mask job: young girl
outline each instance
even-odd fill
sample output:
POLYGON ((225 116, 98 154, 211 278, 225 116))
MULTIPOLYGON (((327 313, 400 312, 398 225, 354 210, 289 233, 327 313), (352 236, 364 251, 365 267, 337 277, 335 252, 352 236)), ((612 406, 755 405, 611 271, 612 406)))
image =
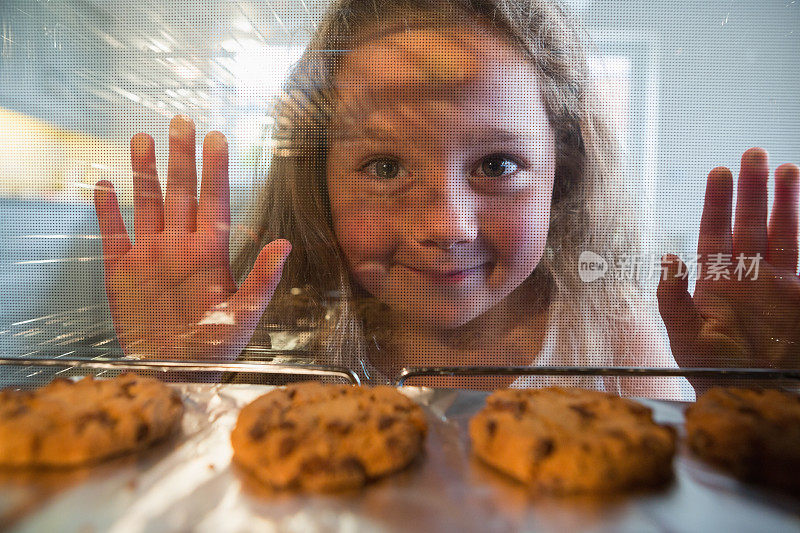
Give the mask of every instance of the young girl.
MULTIPOLYGON (((584 249, 609 257, 634 256, 641 250, 635 217, 633 179, 623 173, 617 144, 595 96, 578 30, 558 3, 547 0, 340 0, 333 5, 289 79, 275 109, 275 150, 255 208, 254 237, 238 254, 231 269, 228 246, 230 221, 226 139, 218 132, 209 133, 204 140, 202 186, 198 200, 193 123, 183 116, 172 120, 166 197, 162 200, 151 137, 139 133, 132 140, 136 242, 131 245, 110 182, 99 182, 95 200, 106 254, 106 285, 117 334, 126 353, 160 357, 236 359, 261 323, 276 321, 293 309, 299 287, 307 303, 302 310, 317 327, 314 344, 321 362, 350 366, 370 382, 384 382, 405 366, 454 365, 631 365, 673 367, 676 359, 698 365, 784 364, 797 356, 800 291, 797 275, 797 166, 785 165, 776 170, 777 192, 767 239, 766 208, 767 160, 763 150, 752 149, 743 156, 734 236, 730 232, 732 179, 727 169, 714 169, 709 177, 700 241, 700 253, 762 253, 760 281, 699 281, 693 298, 673 256, 664 259, 665 278, 659 284, 659 304, 673 350, 660 341, 658 315, 650 311, 638 279, 609 275, 592 282, 580 281, 577 258, 584 249), (768 316, 781 316, 780 324, 764 329, 768 316)), ((527 386, 558 382, 621 393, 679 399, 692 394, 679 380, 630 378, 428 381, 439 386, 527 386)))

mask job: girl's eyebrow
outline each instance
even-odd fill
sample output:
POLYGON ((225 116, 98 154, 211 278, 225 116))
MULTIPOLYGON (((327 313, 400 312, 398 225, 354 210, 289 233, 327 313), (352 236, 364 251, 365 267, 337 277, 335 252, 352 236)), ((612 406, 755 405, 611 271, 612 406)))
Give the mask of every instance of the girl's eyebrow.
MULTIPOLYGON (((365 126, 358 127, 336 127, 332 129, 331 139, 342 141, 351 141, 361 139, 398 143, 402 141, 402 137, 390 129, 365 126)), ((527 137, 501 128, 491 127, 486 127, 477 132, 464 132, 460 137, 460 141, 465 144, 483 144, 517 142, 523 142, 527 137)))
POLYGON ((366 139, 382 141, 396 142, 400 142, 400 137, 390 129, 370 127, 371 126, 337 126, 332 128, 329 137, 334 140, 351 141, 361 139, 366 139))
POLYGON ((520 142, 524 140, 525 136, 500 128, 491 127, 481 129, 479 133, 469 132, 465 132, 461 139, 466 144, 485 144, 495 142, 520 142))

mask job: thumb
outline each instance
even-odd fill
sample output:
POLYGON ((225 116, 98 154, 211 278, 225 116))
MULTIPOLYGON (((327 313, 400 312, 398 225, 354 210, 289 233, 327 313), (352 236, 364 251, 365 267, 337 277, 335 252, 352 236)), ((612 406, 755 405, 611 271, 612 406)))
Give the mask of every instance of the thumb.
POLYGON ((238 313, 247 315, 252 314, 259 318, 268 304, 280 280, 285 263, 291 251, 292 247, 288 240, 278 239, 267 244, 258 255, 252 270, 231 300, 231 305, 238 313))
POLYGON ((688 291, 688 276, 682 276, 678 272, 687 272, 686 267, 678 257, 672 254, 662 256, 662 275, 657 288, 657 295, 659 311, 666 327, 672 351, 679 365, 684 366, 684 362, 688 362, 687 357, 696 356, 696 342, 703 323, 703 318, 696 306, 691 295, 688 291))

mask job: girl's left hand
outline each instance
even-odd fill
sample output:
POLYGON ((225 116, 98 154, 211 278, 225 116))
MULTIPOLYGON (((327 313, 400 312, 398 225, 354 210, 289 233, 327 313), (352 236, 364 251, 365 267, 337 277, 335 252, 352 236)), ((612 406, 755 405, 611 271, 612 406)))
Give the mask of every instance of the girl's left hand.
POLYGON ((743 153, 738 183, 735 226, 731 229, 733 179, 729 169, 722 167, 713 169, 708 177, 698 245, 698 272, 694 295, 688 293, 687 267, 674 255, 665 256, 661 261, 667 275, 660 280, 657 293, 660 313, 665 323, 674 357, 680 366, 747 367, 778 368, 800 367, 800 279, 798 275, 798 194, 800 169, 794 164, 783 164, 775 170, 775 195, 771 215, 767 224, 769 170, 767 153, 761 148, 752 148, 743 153), (759 264, 749 272, 734 269, 741 262, 749 269, 755 259, 759 264), (726 276, 721 274, 719 266, 725 262, 730 266, 726 276))

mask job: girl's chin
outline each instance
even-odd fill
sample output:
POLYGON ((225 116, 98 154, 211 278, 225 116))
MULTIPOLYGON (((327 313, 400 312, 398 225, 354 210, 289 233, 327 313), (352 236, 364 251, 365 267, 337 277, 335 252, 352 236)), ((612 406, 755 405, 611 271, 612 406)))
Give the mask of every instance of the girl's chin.
POLYGON ((465 325, 482 314, 486 310, 472 308, 468 306, 459 307, 451 305, 443 305, 439 306, 409 308, 405 307, 398 310, 400 319, 421 328, 431 330, 453 330, 465 325))

